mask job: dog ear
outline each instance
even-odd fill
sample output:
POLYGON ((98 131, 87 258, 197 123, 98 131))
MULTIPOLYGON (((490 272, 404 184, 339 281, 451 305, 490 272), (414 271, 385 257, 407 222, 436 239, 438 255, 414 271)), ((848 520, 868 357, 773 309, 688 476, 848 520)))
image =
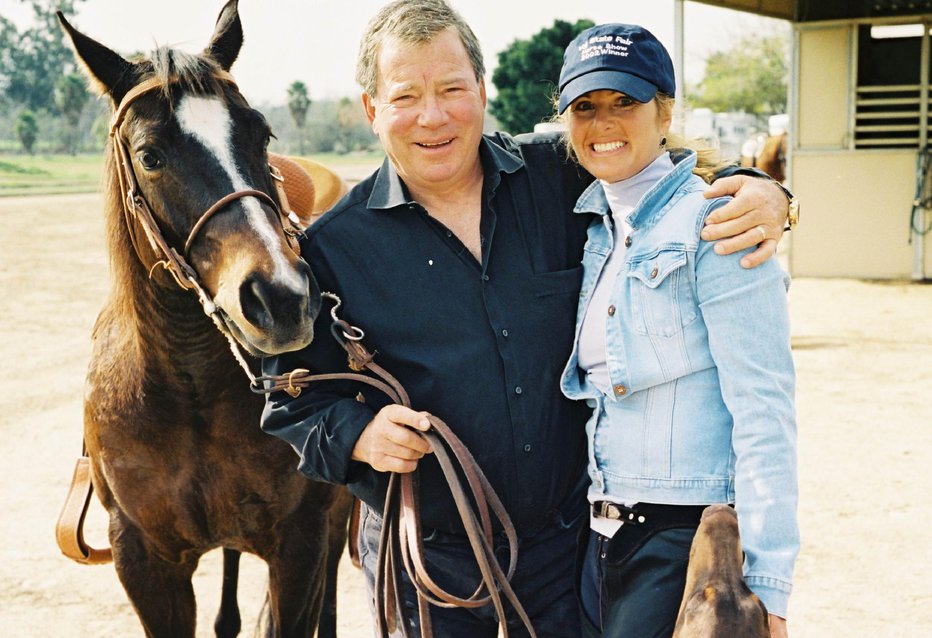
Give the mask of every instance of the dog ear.
POLYGON ((223 70, 229 71, 239 54, 243 41, 243 34, 241 21, 238 12, 238 0, 230 0, 222 9, 217 20, 214 33, 205 51, 206 55, 218 63, 223 70))
POLYGON ((79 63, 85 74, 101 95, 109 94, 114 104, 118 104, 129 89, 136 84, 138 77, 136 66, 105 46, 78 31, 67 20, 59 10, 57 16, 79 63))

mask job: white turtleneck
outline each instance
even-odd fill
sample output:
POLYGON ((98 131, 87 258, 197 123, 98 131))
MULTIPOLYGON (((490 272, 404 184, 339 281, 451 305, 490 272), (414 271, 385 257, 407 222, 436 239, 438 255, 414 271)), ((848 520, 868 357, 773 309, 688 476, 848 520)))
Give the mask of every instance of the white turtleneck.
MULTIPOLYGON (((586 372, 588 380, 603 393, 610 394, 611 382, 607 364, 606 343, 607 317, 615 282, 624 265, 626 251, 625 238, 633 231, 626 219, 650 188, 674 168, 668 152, 664 152, 650 164, 633 177, 613 183, 601 182, 612 214, 605 221, 612 225, 613 248, 602 270, 583 320, 579 337, 578 360, 580 368, 586 372)), ((620 521, 590 516, 590 528, 608 538, 613 537, 621 525, 620 521)), ((589 500, 615 500, 610 498, 590 496, 589 500)), ((622 503, 630 507, 634 502, 622 503)))
POLYGON ((624 265, 626 251, 625 238, 633 231, 627 222, 627 217, 637 206, 648 190, 674 168, 668 152, 664 152, 650 164, 632 177, 613 183, 601 181, 612 215, 605 220, 612 225, 613 248, 598 280, 582 323, 579 340, 578 359, 580 368, 586 372, 588 380, 602 392, 609 393, 611 383, 606 358, 606 330, 608 313, 615 282, 624 265))

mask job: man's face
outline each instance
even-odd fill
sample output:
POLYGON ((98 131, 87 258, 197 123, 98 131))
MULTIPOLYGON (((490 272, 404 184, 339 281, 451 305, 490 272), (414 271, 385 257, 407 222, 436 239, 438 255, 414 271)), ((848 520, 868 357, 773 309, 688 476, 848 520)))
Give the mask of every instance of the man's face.
POLYGON ((486 97, 484 84, 478 81, 462 41, 454 29, 450 28, 436 35, 429 43, 414 46, 390 37, 382 43, 379 54, 377 96, 363 95, 363 102, 374 131, 395 168, 413 194, 421 192, 440 193, 455 189, 468 183, 480 168, 478 150, 481 138, 486 97))

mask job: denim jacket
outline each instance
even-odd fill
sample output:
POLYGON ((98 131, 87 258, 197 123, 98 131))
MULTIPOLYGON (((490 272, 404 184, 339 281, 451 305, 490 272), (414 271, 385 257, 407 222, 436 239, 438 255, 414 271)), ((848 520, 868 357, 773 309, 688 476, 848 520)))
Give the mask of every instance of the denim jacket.
POLYGON ((786 291, 790 281, 775 259, 749 271, 738 264, 744 252, 727 256, 715 255, 713 245, 698 238, 706 216, 726 200, 704 200, 705 183, 691 172, 697 162, 694 152, 686 151, 673 158, 677 166, 648 191, 627 219, 632 229, 624 266, 614 285, 606 331, 607 361, 612 387, 607 395, 595 388, 578 365, 579 330, 601 271, 613 247, 612 217, 601 183, 596 181, 579 198, 574 213, 595 213, 600 217, 589 226, 583 261, 584 273, 577 316, 576 343, 560 382, 566 397, 586 400, 595 410, 587 425, 591 499, 672 504, 735 503, 745 559, 745 580, 772 613, 785 617, 799 539, 797 523, 796 432, 794 401, 795 372, 791 353, 786 291))

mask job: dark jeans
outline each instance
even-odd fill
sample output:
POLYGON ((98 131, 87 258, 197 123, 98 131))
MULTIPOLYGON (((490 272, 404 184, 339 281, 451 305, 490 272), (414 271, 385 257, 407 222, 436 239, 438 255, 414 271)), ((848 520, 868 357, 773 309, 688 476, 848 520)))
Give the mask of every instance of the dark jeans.
POLYGON ((668 638, 672 635, 684 590, 690 549, 696 527, 665 529, 652 534, 635 526, 622 526, 611 540, 590 530, 582 564, 580 590, 584 636, 608 638, 668 638))
MULTIPOLYGON (((517 568, 510 583, 527 613, 538 636, 542 638, 576 638, 580 632, 579 610, 574 585, 575 576, 574 561, 579 526, 589 521, 580 513, 573 521, 556 520, 532 536, 519 539, 517 568)), ((463 535, 431 531, 424 540, 426 569, 437 584, 452 594, 468 598, 482 579, 467 538, 463 535)), ((497 638, 498 623, 493 605, 489 604, 479 608, 444 608, 430 606, 430 616, 434 635, 440 638, 497 638)), ((359 538, 360 556, 372 605, 379 537, 382 521, 378 514, 363 504, 361 514, 359 538)), ((405 603, 414 636, 420 636, 416 594, 407 577, 403 574, 405 603)), ((529 635, 508 600, 504 600, 509 636, 522 637, 529 635)), ((495 538, 496 555, 503 569, 507 569, 508 559, 507 541, 502 534, 495 538)))

